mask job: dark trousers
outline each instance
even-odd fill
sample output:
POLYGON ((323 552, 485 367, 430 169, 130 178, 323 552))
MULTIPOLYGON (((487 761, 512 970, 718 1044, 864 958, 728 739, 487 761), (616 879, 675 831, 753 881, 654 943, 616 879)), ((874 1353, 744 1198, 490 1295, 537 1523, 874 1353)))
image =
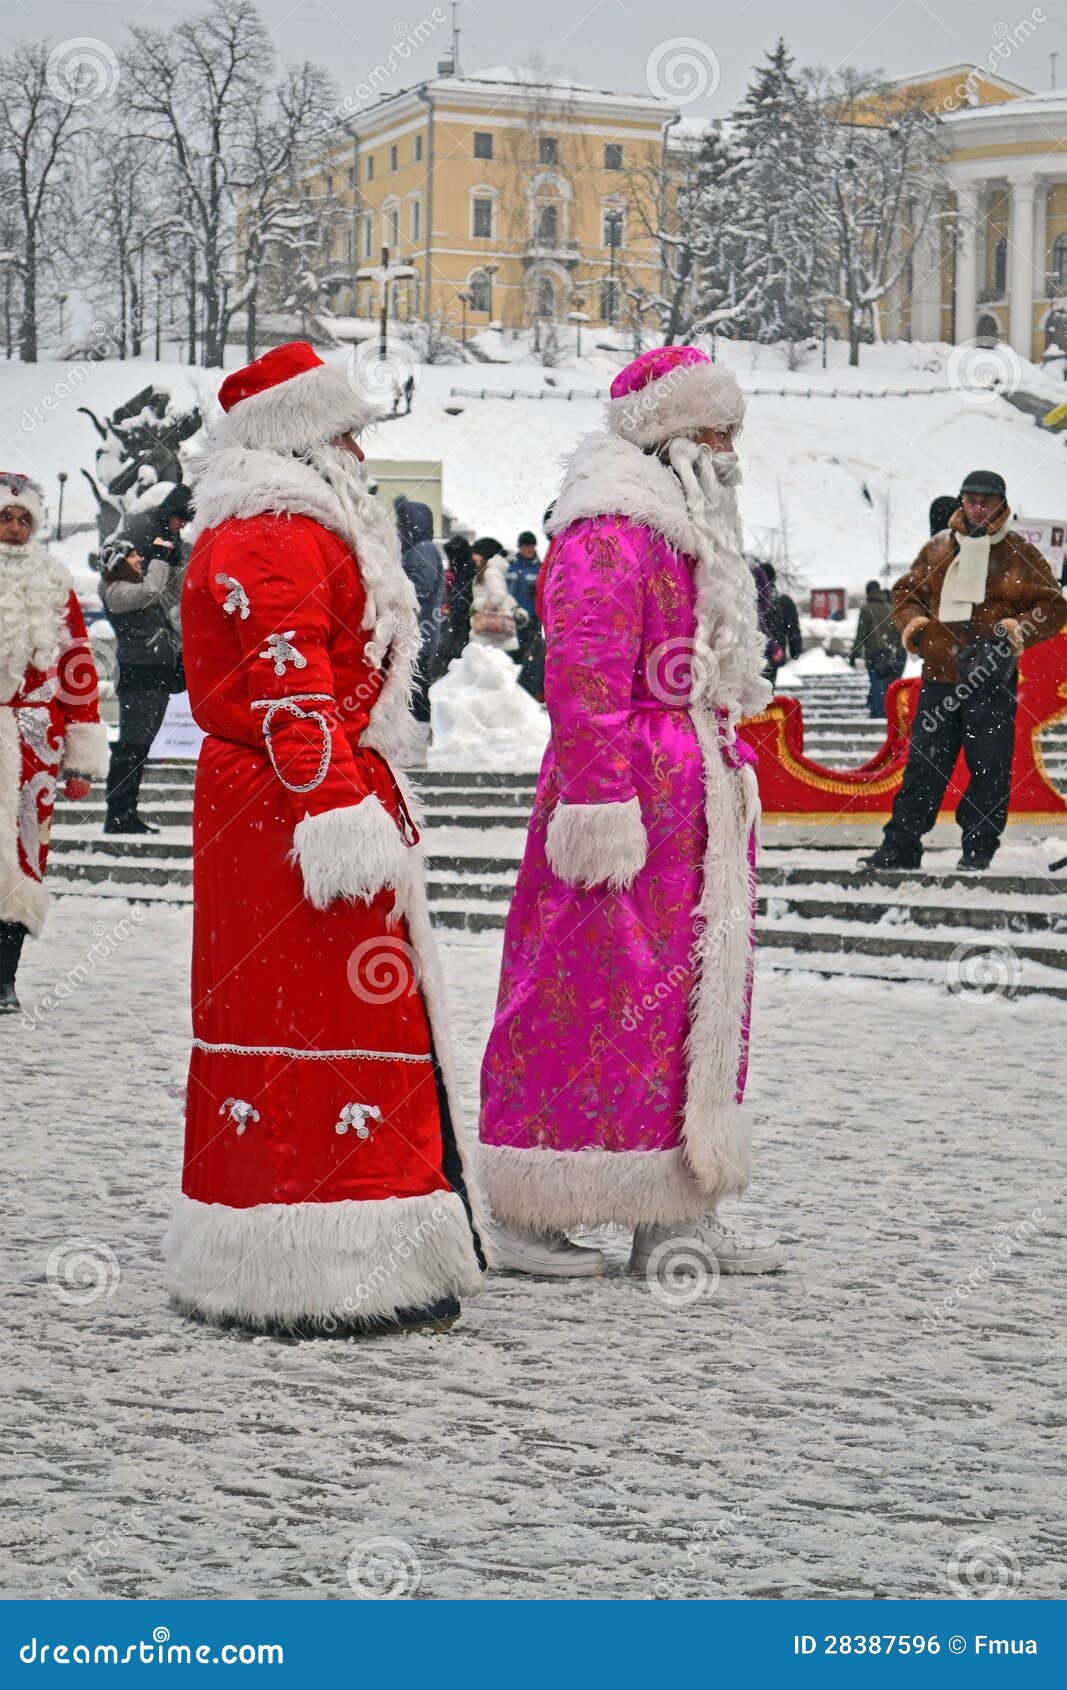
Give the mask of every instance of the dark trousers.
POLYGON ((27 930, 21 923, 2 921, 0 925, 0 985, 14 986, 20 957, 27 930))
POLYGON ((871 719, 886 718, 886 694, 891 681, 895 678, 891 675, 880 675, 872 664, 866 665, 869 684, 868 691, 868 710, 871 719))
POLYGON ((114 821, 125 821, 136 815, 143 769, 153 742, 163 722, 170 695, 169 686, 158 681, 146 680, 143 684, 139 677, 125 685, 121 680, 118 690, 119 718, 119 737, 112 745, 106 787, 108 819, 114 821))
POLYGON ((903 854, 921 854, 921 837, 933 827, 961 747, 971 779, 956 811, 965 849, 986 853, 995 852, 1006 822, 1009 805, 1017 697, 1015 685, 994 680, 971 688, 949 683, 923 681, 913 724, 907 766, 885 833, 885 842, 903 854))

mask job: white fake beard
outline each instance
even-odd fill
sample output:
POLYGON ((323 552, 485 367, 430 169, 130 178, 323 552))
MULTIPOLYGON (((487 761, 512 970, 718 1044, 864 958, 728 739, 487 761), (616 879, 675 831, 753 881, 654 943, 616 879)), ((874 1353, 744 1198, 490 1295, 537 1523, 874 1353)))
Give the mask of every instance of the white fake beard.
POLYGON ((697 583, 697 640, 713 653, 704 694, 707 701, 728 711, 731 724, 764 708, 774 691, 762 674, 767 659, 759 627, 755 581, 743 555, 736 488, 742 477, 736 453, 716 453, 690 439, 681 437, 671 441, 668 452, 670 462, 682 485, 688 513, 697 537, 701 567, 697 583))

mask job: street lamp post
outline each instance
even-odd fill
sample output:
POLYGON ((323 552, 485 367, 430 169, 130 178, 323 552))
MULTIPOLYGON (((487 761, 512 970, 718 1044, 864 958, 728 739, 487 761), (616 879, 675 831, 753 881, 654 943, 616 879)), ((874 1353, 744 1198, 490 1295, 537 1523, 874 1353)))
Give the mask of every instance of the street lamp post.
POLYGON ((387 355, 388 316, 389 310, 388 289, 389 247, 384 245, 381 249, 381 265, 382 271, 380 305, 379 343, 378 356, 380 360, 385 360, 387 355))
POLYGON ((57 508, 57 517, 55 538, 58 542, 62 540, 63 507, 64 489, 68 476, 66 472, 60 471, 58 475, 59 490, 57 508))
POLYGON ((568 320, 576 326, 576 356, 579 360, 582 355, 581 330, 582 324, 588 321, 588 315, 578 309, 568 313, 568 320))
POLYGON ((64 330, 64 308, 69 296, 65 293, 58 294, 59 320, 59 336, 60 342, 62 342, 64 330))
POLYGON ((473 307, 473 297, 470 293, 459 292, 458 297, 461 307, 461 345, 466 348, 467 340, 467 308, 469 304, 473 307))
POLYGON ((164 272, 157 269, 152 272, 155 283, 155 328, 154 345, 155 359, 157 363, 161 360, 161 286, 164 272))
POLYGON ((621 242, 621 235, 623 215, 620 210, 609 210, 605 216, 605 230, 608 238, 609 254, 609 302, 608 320, 610 325, 614 326, 616 314, 615 278, 616 255, 621 242))
POLYGON ((482 266, 482 270, 488 281, 488 292, 487 315, 490 324, 493 318, 493 279, 499 267, 496 263, 491 262, 482 266))

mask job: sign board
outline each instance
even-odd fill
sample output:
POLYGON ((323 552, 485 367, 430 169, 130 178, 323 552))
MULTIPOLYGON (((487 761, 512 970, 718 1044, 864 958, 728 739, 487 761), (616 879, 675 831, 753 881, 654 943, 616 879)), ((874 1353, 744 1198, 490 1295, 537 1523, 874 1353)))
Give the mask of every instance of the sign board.
POLYGON ((823 620, 840 620, 845 617, 847 610, 847 588, 812 588, 810 614, 812 618, 823 620))
POLYGON ((1012 525, 1015 530, 1037 548, 1049 562, 1060 585, 1067 583, 1067 547, 1064 542, 1067 535, 1067 517, 1058 519, 1039 519, 1019 516, 1015 518, 1012 525))
POLYGON ((171 694, 163 724, 151 748, 149 755, 152 760, 168 759, 197 760, 204 734, 192 717, 188 693, 171 694))
POLYGON ((428 505, 433 515, 433 533, 440 536, 442 530, 442 462, 438 460, 395 460, 366 458, 366 469, 369 479, 377 484, 377 498, 392 518, 395 498, 401 495, 428 505))

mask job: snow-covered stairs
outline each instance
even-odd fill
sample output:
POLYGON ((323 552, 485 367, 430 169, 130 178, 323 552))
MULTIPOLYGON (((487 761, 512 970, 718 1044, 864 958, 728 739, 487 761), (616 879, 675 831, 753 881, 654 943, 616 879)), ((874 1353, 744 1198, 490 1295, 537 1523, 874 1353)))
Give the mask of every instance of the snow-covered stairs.
MULTIPOLYGON (((829 844, 817 850, 782 846, 768 827, 761 859, 757 913, 762 966, 838 975, 939 981, 953 989, 970 989, 974 980, 1006 981, 1011 992, 1048 991, 1067 998, 1067 875, 1045 876, 1033 864, 978 876, 955 871, 956 852, 937 847, 927 854, 927 873, 866 875, 855 867, 859 851, 829 844)), ((475 931, 504 927, 534 793, 534 775, 419 771, 411 774, 424 811, 429 897, 435 925, 475 931)), ((141 810, 163 831, 147 837, 103 837, 103 799, 56 808, 49 882, 55 894, 90 894, 142 901, 189 902, 192 894, 192 766, 154 763, 145 773, 141 810)), ((864 760, 881 742, 883 729, 865 716, 865 676, 849 673, 811 677, 795 689, 804 698, 808 748, 840 766, 864 760)), ((1060 729, 1063 761, 1067 764, 1067 731, 1060 729)), ((1067 840, 1060 850, 1050 846, 1047 857, 1067 854, 1067 840)))

